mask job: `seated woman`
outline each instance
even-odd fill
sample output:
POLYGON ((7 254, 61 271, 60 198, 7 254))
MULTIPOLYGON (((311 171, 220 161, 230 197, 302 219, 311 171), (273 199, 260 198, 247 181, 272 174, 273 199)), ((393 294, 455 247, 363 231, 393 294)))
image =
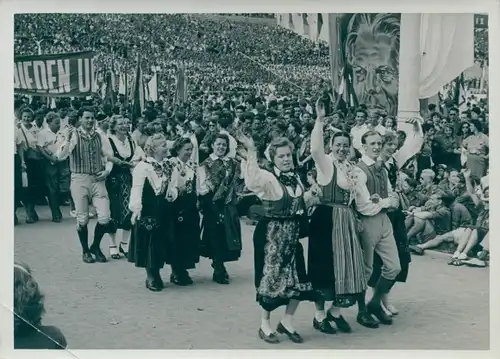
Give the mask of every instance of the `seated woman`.
MULTIPOLYGON (((452 230, 441 235, 438 235, 434 238, 424 243, 410 246, 411 252, 418 255, 423 255, 426 249, 429 249, 437 247, 445 242, 453 242, 458 245, 459 245, 464 236, 468 237, 471 231, 472 217, 467 208, 456 200, 455 200, 450 207, 452 222, 452 230)), ((447 195, 451 196, 451 193, 447 195)))
POLYGON ((14 263, 14 349, 64 349, 68 346, 66 340, 61 330, 53 326, 43 326, 41 323, 42 317, 45 311, 44 306, 44 295, 41 293, 37 282, 32 275, 31 269, 27 265, 19 263, 14 263))
POLYGON ((490 251, 489 240, 489 231, 484 237, 481 243, 482 250, 477 254, 477 257, 475 257, 463 260, 462 263, 468 266, 475 267, 484 267, 488 266, 489 262, 489 255, 490 251))
POLYGON ((454 254, 453 255, 448 264, 458 266, 462 265, 469 257, 468 254, 472 249, 482 242, 489 232, 489 187, 485 188, 482 193, 478 194, 475 191, 470 180, 471 172, 472 171, 468 170, 463 173, 466 181, 467 191, 478 208, 478 216, 476 220, 475 225, 470 227, 471 229, 467 235, 463 235, 454 254))

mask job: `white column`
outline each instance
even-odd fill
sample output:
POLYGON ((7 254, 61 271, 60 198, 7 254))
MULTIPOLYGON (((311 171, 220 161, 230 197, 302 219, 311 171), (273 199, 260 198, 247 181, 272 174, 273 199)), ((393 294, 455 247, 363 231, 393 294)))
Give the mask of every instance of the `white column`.
POLYGON ((421 59, 420 41, 421 39, 421 14, 409 13, 401 13, 400 38, 399 69, 398 110, 398 129, 407 133, 407 139, 404 144, 394 156, 399 166, 402 166, 406 161, 419 152, 422 145, 422 137, 414 132, 414 126, 405 121, 416 117, 421 118, 420 113, 420 102, 419 97, 420 81, 421 59))
POLYGON ((421 14, 417 13, 401 13, 400 38, 399 67, 398 113, 398 118, 409 118, 418 116, 420 108, 419 101, 420 72, 421 64, 420 42, 421 30, 421 14))

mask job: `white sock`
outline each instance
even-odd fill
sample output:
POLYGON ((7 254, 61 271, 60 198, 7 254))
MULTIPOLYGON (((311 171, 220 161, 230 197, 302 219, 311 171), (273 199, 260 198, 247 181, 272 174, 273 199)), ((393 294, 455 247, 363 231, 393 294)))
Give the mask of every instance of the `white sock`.
POLYGON ((115 246, 115 247, 117 246, 116 239, 116 233, 109 233, 110 242, 110 246, 115 246))
POLYGON ((129 241, 131 233, 131 231, 122 230, 122 234, 121 245, 122 247, 125 252, 128 252, 129 241))
POLYGON ((283 325, 289 332, 294 333, 295 333, 295 329, 293 325, 293 315, 285 314, 281 322, 283 325))
POLYGON ((315 319, 319 322, 321 323, 325 318, 326 320, 326 315, 324 310, 316 310, 315 313, 315 319))
POLYGON ((461 253, 457 251, 455 251, 452 257, 452 258, 456 258, 454 259, 458 258, 461 253))

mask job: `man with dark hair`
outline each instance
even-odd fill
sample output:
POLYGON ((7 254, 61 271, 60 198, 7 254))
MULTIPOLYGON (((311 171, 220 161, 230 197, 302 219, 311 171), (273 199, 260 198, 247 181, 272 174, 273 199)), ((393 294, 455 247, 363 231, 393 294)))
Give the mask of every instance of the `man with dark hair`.
POLYGON ((82 259, 86 263, 103 262, 107 261, 100 248, 100 243, 105 233, 114 233, 115 229, 110 218, 109 198, 104 181, 111 171, 112 163, 106 160, 112 157, 113 153, 108 141, 96 132, 96 122, 94 116, 95 110, 91 107, 82 107, 78 112, 81 127, 72 130, 59 149, 57 156, 60 160, 69 155, 70 160, 71 178, 70 190, 75 203, 77 224, 77 231, 83 253, 82 259), (97 211, 98 220, 94 233, 94 241, 89 249, 88 242, 89 201, 93 204, 97 211))

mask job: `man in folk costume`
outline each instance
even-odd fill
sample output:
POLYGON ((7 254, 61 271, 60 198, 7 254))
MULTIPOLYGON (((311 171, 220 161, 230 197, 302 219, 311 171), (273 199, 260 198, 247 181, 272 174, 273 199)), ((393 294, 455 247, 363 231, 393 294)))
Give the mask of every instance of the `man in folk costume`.
POLYGON ((86 263, 103 262, 107 261, 100 248, 100 243, 105 233, 114 233, 115 231, 110 215, 109 199, 105 184, 105 180, 112 168, 111 162, 106 162, 113 154, 108 141, 104 140, 96 131, 95 126, 94 111, 93 107, 82 107, 78 113, 80 120, 80 127, 72 131, 58 151, 57 157, 63 158, 69 154, 71 174, 71 193, 75 203, 77 223, 77 231, 83 252, 82 260, 86 263), (97 212, 98 222, 95 227, 93 244, 89 248, 88 241, 89 201, 91 201, 97 212))
MULTIPOLYGON (((398 209, 391 211, 387 214, 393 226, 393 232, 396 242, 401 270, 395 280, 397 282, 406 282, 408 275, 411 257, 407 233, 405 226, 405 217, 403 211, 406 209, 409 202, 404 193, 401 182, 402 178, 400 168, 413 153, 417 152, 422 143, 422 133, 420 123, 418 118, 405 120, 405 122, 414 126, 408 128, 405 132, 404 143, 400 143, 400 139, 396 133, 391 131, 386 131, 382 138, 382 146, 380 154, 380 159, 384 161, 384 165, 388 172, 388 177, 393 189, 398 195, 400 204, 398 209)), ((369 286, 375 288, 381 275, 382 261, 379 255, 375 253, 371 278, 368 282, 369 286)), ((398 314, 397 310, 389 301, 388 293, 382 297, 382 305, 388 315, 393 316, 398 314)))
MULTIPOLYGON (((391 222, 387 214, 388 210, 397 208, 399 204, 398 196, 392 189, 384 164, 379 157, 382 146, 382 137, 378 132, 368 131, 361 138, 364 154, 358 164, 355 173, 359 187, 355 197, 357 211, 361 214, 363 229, 361 233, 360 232, 366 270, 366 278, 369 279, 373 270, 374 252, 379 255, 382 261, 381 275, 375 287, 373 297, 366 306, 367 313, 374 315, 382 324, 392 324, 392 318, 385 313, 381 304, 383 296, 389 292, 394 284, 397 276, 401 270, 398 253, 391 222)), ((360 313, 362 310, 362 305, 360 305, 360 313)))

